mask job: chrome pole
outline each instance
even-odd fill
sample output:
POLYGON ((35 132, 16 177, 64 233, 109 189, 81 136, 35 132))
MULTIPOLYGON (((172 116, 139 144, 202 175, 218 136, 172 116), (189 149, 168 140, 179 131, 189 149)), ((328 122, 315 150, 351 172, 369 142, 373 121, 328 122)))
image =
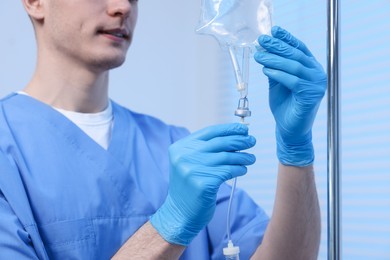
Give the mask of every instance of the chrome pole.
POLYGON ((328 25, 328 260, 341 260, 341 216, 340 203, 341 199, 340 184, 341 179, 340 158, 340 126, 339 107, 340 105, 339 74, 339 5, 338 0, 328 0, 328 17, 327 21, 328 25))

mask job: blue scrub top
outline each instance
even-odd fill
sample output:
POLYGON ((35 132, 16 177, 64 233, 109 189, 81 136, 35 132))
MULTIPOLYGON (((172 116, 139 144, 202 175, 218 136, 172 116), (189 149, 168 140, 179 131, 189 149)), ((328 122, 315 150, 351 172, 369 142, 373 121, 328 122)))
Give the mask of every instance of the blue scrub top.
MULTIPOLYGON (((167 194, 169 171, 169 160, 167 151, 170 144, 189 134, 186 129, 167 125, 153 117, 132 112, 113 102, 114 124, 111 143, 106 151, 72 122, 51 107, 28 96, 13 94, 0 100, 0 259, 110 259, 132 234, 145 223, 164 201, 167 194)), ((249 259, 261 242, 269 219, 263 210, 254 203, 244 191, 236 190, 232 213, 232 237, 235 244, 241 247, 240 259, 249 259)), ((222 249, 226 244, 226 217, 230 186, 223 184, 218 192, 216 213, 210 223, 206 226, 186 249, 181 259, 224 259, 222 249)))

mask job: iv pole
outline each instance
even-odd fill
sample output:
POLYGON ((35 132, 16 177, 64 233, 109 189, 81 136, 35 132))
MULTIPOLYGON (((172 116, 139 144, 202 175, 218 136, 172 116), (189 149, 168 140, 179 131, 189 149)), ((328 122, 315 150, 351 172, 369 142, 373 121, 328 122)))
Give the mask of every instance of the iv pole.
POLYGON ((341 217, 340 204, 341 197, 340 186, 341 177, 340 160, 340 139, 339 135, 340 129, 340 124, 339 110, 340 102, 339 98, 340 94, 339 85, 339 14, 339 5, 338 0, 328 0, 328 4, 327 8, 328 14, 327 18, 328 32, 328 98, 328 260, 341 260, 341 240, 340 221, 341 217))

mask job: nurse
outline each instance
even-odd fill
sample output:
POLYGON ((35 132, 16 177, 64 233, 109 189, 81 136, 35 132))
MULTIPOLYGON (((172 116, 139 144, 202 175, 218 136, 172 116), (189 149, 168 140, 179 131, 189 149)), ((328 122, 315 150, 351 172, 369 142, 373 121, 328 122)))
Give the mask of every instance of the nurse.
MULTIPOLYGON (((224 181, 245 174, 247 166, 255 162, 255 156, 243 151, 255 145, 255 138, 249 135, 246 125, 230 124, 211 126, 191 134, 184 128, 168 125, 150 116, 133 112, 108 99, 109 71, 123 64, 132 39, 138 12, 138 1, 134 0, 21 0, 34 26, 38 49, 36 70, 29 84, 20 92, 11 94, 0 100, 0 259, 223 259, 222 248, 226 246, 225 217, 230 188, 224 181)), ((241 250, 240 258, 248 259, 316 259, 320 240, 320 215, 313 171, 314 153, 311 137, 311 129, 319 105, 326 90, 326 74, 306 46, 286 31, 274 26, 271 36, 260 36, 259 43, 268 51, 255 54, 255 60, 264 66, 263 73, 269 77, 270 91, 270 106, 276 122, 277 155, 280 162, 274 211, 271 219, 243 190, 238 190, 232 218, 232 237, 241 250)))

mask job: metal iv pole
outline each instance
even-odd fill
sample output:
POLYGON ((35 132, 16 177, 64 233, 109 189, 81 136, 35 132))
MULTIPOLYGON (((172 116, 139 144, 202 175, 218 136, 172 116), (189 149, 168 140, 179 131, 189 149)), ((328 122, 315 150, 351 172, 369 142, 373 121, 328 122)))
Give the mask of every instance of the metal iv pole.
POLYGON ((338 0, 328 0, 328 4, 327 8, 328 14, 327 20, 328 32, 327 40, 328 40, 328 76, 328 260, 341 260, 341 212, 340 205, 341 195, 341 182, 340 151, 340 139, 339 135, 340 131, 340 126, 339 107, 340 107, 339 72, 339 4, 338 0))

